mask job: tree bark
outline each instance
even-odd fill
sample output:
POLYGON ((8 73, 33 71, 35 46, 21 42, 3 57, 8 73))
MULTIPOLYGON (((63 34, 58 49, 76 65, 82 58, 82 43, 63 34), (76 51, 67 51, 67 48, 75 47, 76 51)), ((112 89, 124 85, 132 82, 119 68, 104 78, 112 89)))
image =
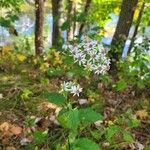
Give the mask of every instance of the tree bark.
MULTIPOLYGON (((77 23, 75 19, 74 19, 73 24, 73 37, 74 39, 76 28, 77 30, 77 23)), ((74 18, 76 17, 76 11, 77 13, 76 5, 76 3, 73 8, 73 12, 74 18)))
POLYGON ((52 10, 53 22, 53 26, 52 41, 52 47, 59 48, 60 44, 59 39, 60 41, 61 33, 61 28, 60 30, 61 22, 61 13, 62 9, 61 11, 62 5, 62 0, 52 0, 52 10))
MULTIPOLYGON (((87 0, 85 6, 84 10, 84 14, 87 15, 88 10, 92 1, 93 0, 87 0)), ((82 23, 81 24, 81 25, 79 29, 79 33, 80 35, 83 31, 85 24, 85 22, 84 22, 82 23)))
POLYGON ((8 29, 10 34, 17 36, 18 36, 18 32, 17 31, 13 25, 11 25, 8 29))
POLYGON ((42 53, 43 49, 43 33, 44 17, 44 0, 35 0, 35 17, 36 15, 35 22, 35 51, 36 55, 40 55, 42 53))
POLYGON ((135 27, 135 28, 131 41, 128 51, 129 54, 131 50, 136 37, 138 30, 142 17, 144 10, 145 5, 145 1, 143 1, 139 14, 137 20, 135 27))
POLYGON ((129 33, 129 31, 131 27, 133 20, 134 14, 138 1, 139 0, 123 0, 121 8, 121 10, 119 18, 117 25, 116 30, 114 34, 113 39, 111 45, 112 49, 111 47, 111 61, 112 59, 111 65, 111 69, 116 69, 117 66, 116 65, 117 62, 121 56, 122 52, 124 46, 129 33))
POLYGON ((73 1, 72 0, 68 0, 68 7, 67 5, 68 9, 67 16, 67 21, 69 25, 67 32, 67 40, 70 41, 73 37, 73 20, 74 10, 73 1))

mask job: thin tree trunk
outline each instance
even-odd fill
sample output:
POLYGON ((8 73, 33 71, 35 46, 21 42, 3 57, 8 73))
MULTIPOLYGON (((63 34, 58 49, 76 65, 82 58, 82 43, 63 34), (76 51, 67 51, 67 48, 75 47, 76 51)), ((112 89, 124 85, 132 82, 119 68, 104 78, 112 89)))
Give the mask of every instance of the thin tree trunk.
POLYGON ((73 1, 72 0, 68 0, 68 8, 67 17, 67 21, 69 25, 69 27, 67 33, 67 39, 68 41, 72 39, 73 37, 73 19, 72 21, 74 12, 73 4, 73 1))
POLYGON ((61 17, 61 12, 62 4, 62 0, 52 0, 52 8, 53 22, 53 26, 52 41, 52 47, 58 48, 60 45, 59 41, 61 36, 61 28, 60 30, 61 23, 61 19, 60 21, 61 17))
POLYGON ((111 49, 112 58, 111 61, 112 59, 111 65, 111 69, 116 70, 117 68, 116 64, 120 57, 121 57, 122 51, 124 46, 129 33, 129 31, 131 27, 133 20, 134 13, 138 2, 138 0, 123 0, 121 8, 121 10, 118 23, 113 38, 111 45, 112 48, 111 49))
POLYGON ((137 20, 135 27, 135 28, 131 41, 128 51, 129 54, 131 50, 134 42, 135 40, 135 38, 137 34, 138 30, 142 17, 144 10, 145 5, 145 1, 143 1, 139 14, 137 20))
MULTIPOLYGON (((87 0, 86 3, 84 10, 84 14, 87 15, 88 10, 92 1, 93 0, 87 0)), ((84 22, 83 22, 80 27, 79 29, 79 33, 80 35, 83 31, 85 24, 84 22)))
POLYGON ((42 53, 43 47, 43 33, 44 17, 44 0, 35 0, 35 17, 36 15, 35 22, 35 49, 36 55, 40 55, 42 53))
MULTIPOLYGON (((73 31, 72 35, 73 33, 73 37, 74 39, 76 29, 77 27, 77 23, 75 19, 74 19, 73 24, 73 31)), ((73 8, 73 12, 74 18, 76 17, 76 3, 73 8)))
POLYGON ((17 36, 18 36, 18 32, 17 31, 13 25, 11 25, 8 29, 10 34, 17 36))

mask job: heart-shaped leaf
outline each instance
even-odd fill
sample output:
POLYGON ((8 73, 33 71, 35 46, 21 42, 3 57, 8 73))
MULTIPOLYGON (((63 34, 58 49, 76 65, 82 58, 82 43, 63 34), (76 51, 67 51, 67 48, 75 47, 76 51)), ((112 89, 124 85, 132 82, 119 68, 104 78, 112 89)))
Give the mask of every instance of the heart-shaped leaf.
POLYGON ((66 101, 66 99, 62 94, 55 92, 47 92, 43 94, 45 95, 45 96, 48 100, 50 102, 59 106, 65 105, 66 101))

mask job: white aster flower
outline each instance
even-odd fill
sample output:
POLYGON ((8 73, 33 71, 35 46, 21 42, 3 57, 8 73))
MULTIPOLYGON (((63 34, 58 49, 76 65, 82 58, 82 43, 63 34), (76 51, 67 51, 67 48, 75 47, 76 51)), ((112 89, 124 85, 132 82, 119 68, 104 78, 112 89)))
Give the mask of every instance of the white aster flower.
POLYGON ((79 96, 79 95, 82 91, 82 89, 79 85, 75 86, 75 85, 71 87, 71 91, 70 91, 73 95, 74 97, 75 95, 79 96))
POLYGON ((109 69, 109 64, 108 66, 105 64, 99 64, 97 65, 96 65, 94 69, 95 69, 95 74, 99 74, 97 75, 101 74, 105 74, 109 69))
POLYGON ((75 54, 79 53, 79 51, 77 47, 72 47, 74 48, 70 49, 72 55, 77 55, 75 54))
POLYGON ((93 71, 94 67, 94 66, 90 61, 86 61, 88 62, 84 65, 85 69, 92 71, 93 71))
POLYGON ((85 55, 82 53, 76 53, 74 56, 75 62, 78 62, 79 64, 79 65, 87 63, 86 62, 85 55))
POLYGON ((61 84, 61 90, 62 88, 61 92, 65 91, 69 91, 70 86, 69 88, 69 82, 63 82, 65 83, 61 84))
POLYGON ((89 61, 96 62, 98 59, 99 61, 99 56, 97 52, 98 51, 93 51, 95 50, 89 52, 90 57, 89 61))
POLYGON ((101 64, 97 66, 95 66, 94 70, 95 68, 95 74, 100 75, 98 74, 102 74, 103 70, 102 72, 102 65, 101 64))
POLYGON ((73 94, 73 96, 77 95, 78 97, 79 95, 82 91, 82 89, 78 83, 78 85, 75 83, 71 81, 69 82, 63 82, 63 84, 61 84, 61 90, 62 88, 61 92, 65 92, 63 91, 68 92, 72 94, 73 94))
POLYGON ((87 69, 94 72, 94 73, 100 75, 98 74, 103 74, 107 72, 109 70, 110 60, 107 56, 108 50, 109 52, 108 48, 104 48, 103 45, 96 41, 89 38, 85 36, 83 36, 80 43, 71 48, 69 48, 72 56, 73 56, 74 60, 80 64, 78 65, 82 65, 87 69))

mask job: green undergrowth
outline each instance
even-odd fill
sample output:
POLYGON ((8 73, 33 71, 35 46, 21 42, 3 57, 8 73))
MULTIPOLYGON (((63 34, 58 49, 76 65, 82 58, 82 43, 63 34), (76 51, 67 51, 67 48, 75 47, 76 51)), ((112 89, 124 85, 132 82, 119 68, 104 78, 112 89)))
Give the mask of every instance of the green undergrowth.
MULTIPOLYGON (((57 60, 53 62, 35 57, 27 58, 20 55, 17 60, 15 54, 14 57, 13 62, 9 61, 9 67, 7 62, 8 58, 4 61, 0 61, 0 92, 1 96, 0 103, 0 125, 6 122, 17 125, 22 127, 24 131, 16 140, 11 137, 6 145, 12 145, 18 149, 23 150, 31 150, 40 149, 51 150, 55 149, 60 150, 74 150, 78 149, 87 150, 96 150, 100 149, 105 150, 120 150, 124 148, 128 148, 132 144, 139 143, 145 146, 148 145, 150 132, 149 123, 149 116, 150 106, 148 97, 143 97, 144 93, 137 97, 132 89, 127 88, 127 83, 123 80, 115 82, 107 75, 100 78, 91 74, 89 74, 82 69, 82 74, 80 71, 81 67, 76 66, 73 64, 67 64, 60 55, 58 52, 50 54, 49 59, 57 57, 57 60), (79 97, 79 98, 68 93, 64 92, 60 94, 61 84, 67 81, 73 81, 80 84, 83 88, 83 90, 79 97), (50 121, 50 116, 54 114, 54 110, 61 107, 61 111, 57 114, 57 120, 59 124, 50 121), (22 136, 32 141, 23 146, 20 143, 22 136), (88 104, 82 105, 77 104, 78 99, 83 99, 88 101, 88 104), (139 139, 141 134, 142 134, 143 140, 139 139), (98 124, 94 123, 99 120, 98 124)), ((1 142, 0 147, 6 147, 2 140, 0 139, 1 142)))

